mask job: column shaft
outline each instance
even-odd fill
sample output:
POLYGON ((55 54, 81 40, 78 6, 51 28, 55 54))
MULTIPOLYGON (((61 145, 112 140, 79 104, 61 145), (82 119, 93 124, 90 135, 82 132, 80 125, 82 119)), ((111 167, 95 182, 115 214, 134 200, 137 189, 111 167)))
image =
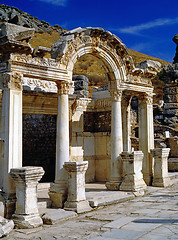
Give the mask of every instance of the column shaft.
POLYGON ((144 95, 139 97, 139 149, 144 153, 143 166, 143 176, 145 181, 147 185, 151 185, 152 180, 153 176, 153 165, 151 156, 150 151, 150 149, 154 149, 154 135, 153 116, 152 96, 148 95, 144 95))
POLYGON ((112 100, 112 107, 111 126, 111 164, 110 181, 106 183, 106 187, 111 190, 118 190, 121 182, 122 176, 122 166, 120 157, 120 153, 123 151, 123 147, 122 128, 122 120, 121 107, 121 103, 122 91, 118 90, 116 91, 111 92, 112 100))

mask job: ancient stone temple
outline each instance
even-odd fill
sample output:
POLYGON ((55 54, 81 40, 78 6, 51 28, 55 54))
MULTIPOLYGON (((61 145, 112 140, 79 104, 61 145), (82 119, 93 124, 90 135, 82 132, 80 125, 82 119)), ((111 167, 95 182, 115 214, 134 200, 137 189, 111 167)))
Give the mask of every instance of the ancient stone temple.
MULTIPOLYGON (((87 168, 86 181, 90 182, 99 181, 105 181, 108 190, 120 190, 133 191, 144 190, 146 185, 151 185, 154 178, 154 158, 150 151, 154 148, 153 113, 152 101, 153 97, 153 88, 151 80, 156 73, 155 68, 143 67, 135 67, 126 47, 118 37, 111 33, 100 28, 80 28, 67 32, 49 49, 42 47, 32 49, 28 40, 33 36, 34 30, 10 24, 4 23, 1 30, 0 43, 1 56, 0 71, 1 107, 0 116, 1 121, 0 138, 0 184, 1 194, 6 210, 6 216, 11 216, 14 212, 16 200, 15 195, 21 185, 25 186, 27 180, 25 176, 29 174, 31 180, 35 175, 36 169, 26 168, 22 156, 22 125, 27 127, 23 129, 25 133, 30 125, 23 124, 22 113, 26 118, 27 114, 36 115, 57 116, 55 133, 49 142, 55 149, 56 160, 55 165, 54 183, 50 188, 49 193, 53 206, 70 208, 82 210, 80 202, 89 208, 82 189, 82 198, 78 197, 79 189, 84 187, 84 176, 87 168), (73 76, 74 65, 78 59, 85 54, 90 54, 101 60, 108 76, 108 85, 97 88, 92 92, 92 97, 88 97, 88 81, 86 77, 73 76), (134 151, 131 145, 130 110, 130 103, 133 96, 137 96, 139 103, 139 151, 134 151), (68 188, 77 194, 70 194, 67 201, 68 188), (21 174, 23 174, 24 181, 19 183, 21 174), (51 58, 44 57, 47 52, 51 54, 51 58), (70 175, 74 182, 67 180, 70 175), (69 165, 68 162, 76 162, 69 165), (74 184, 72 189, 70 184, 74 184), (75 195, 75 200, 71 198, 75 195)), ((30 165, 36 166, 35 158, 31 158, 30 165)), ((42 140, 39 146, 48 149, 48 144, 44 147, 42 140)), ((48 120, 45 125, 48 134, 48 120)), ((43 158, 37 165, 42 166, 43 158)), ((23 214, 27 211, 23 205, 23 214)), ((160 152, 159 160, 163 158, 160 152)), ((39 180, 43 174, 41 170, 40 175, 39 180)), ((19 214, 17 209, 15 216, 19 214)))

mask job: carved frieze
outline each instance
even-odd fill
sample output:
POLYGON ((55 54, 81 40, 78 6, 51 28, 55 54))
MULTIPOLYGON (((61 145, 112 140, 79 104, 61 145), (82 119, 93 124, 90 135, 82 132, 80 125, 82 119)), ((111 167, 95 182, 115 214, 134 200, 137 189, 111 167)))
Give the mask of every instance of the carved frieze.
POLYGON ((98 99, 96 100, 95 101, 95 108, 98 109, 104 109, 112 107, 111 106, 111 101, 108 99, 98 99))
POLYGON ((57 84, 55 82, 51 81, 42 80, 36 79, 27 78, 23 78, 23 90, 37 91, 40 92, 50 92, 57 93, 57 84))
POLYGON ((54 60, 55 59, 42 58, 36 57, 32 57, 32 55, 28 54, 30 55, 23 54, 11 53, 10 56, 10 61, 16 61, 18 62, 31 64, 36 65, 48 67, 53 67, 57 68, 59 67, 59 63, 54 60))

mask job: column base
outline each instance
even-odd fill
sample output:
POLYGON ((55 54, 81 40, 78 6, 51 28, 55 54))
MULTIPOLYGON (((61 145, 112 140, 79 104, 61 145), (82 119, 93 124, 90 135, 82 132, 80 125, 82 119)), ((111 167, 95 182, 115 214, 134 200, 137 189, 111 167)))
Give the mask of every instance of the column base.
POLYGON ((154 177, 147 174, 144 174, 143 172, 143 178, 147 186, 152 186, 153 178, 154 177))
POLYGON ((13 213, 12 218, 15 224, 15 228, 25 229, 29 229, 38 227, 43 225, 43 222, 40 216, 38 215, 40 214, 32 215, 22 215, 14 214, 13 213))
POLYGON ((108 183, 107 181, 105 185, 107 189, 112 191, 116 191, 120 190, 121 181, 109 181, 108 183))
POLYGON ((166 178, 153 178, 153 181, 152 186, 157 187, 167 187, 172 185, 173 184, 169 177, 164 177, 166 178))
POLYGON ((62 182, 60 183, 54 183, 52 187, 50 189, 48 193, 51 201, 52 203, 52 207, 58 208, 62 208, 64 207, 64 203, 67 199, 67 186, 66 182, 62 182))
POLYGON ((129 176, 125 176, 124 180, 123 181, 120 186, 120 190, 123 191, 129 191, 138 192, 142 191, 146 189, 146 185, 143 179, 138 179, 135 177, 130 176, 129 178, 129 176))
POLYGON ((86 200, 82 200, 84 201, 74 202, 65 202, 64 206, 64 210, 71 211, 73 211, 77 213, 81 213, 90 211, 93 209, 90 206, 88 201, 86 200))

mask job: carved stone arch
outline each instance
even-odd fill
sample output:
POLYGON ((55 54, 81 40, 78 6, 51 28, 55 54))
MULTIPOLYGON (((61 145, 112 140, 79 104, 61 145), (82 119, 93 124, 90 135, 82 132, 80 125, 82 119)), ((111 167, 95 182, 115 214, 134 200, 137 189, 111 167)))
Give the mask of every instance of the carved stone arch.
POLYGON ((127 77, 130 72, 134 67, 133 60, 129 55, 128 51, 126 47, 118 37, 111 33, 101 28, 79 28, 65 33, 58 41, 52 45, 51 52, 51 57, 56 59, 60 63, 60 67, 64 69, 68 70, 70 78, 72 77, 72 73, 74 65, 78 59, 82 56, 86 54, 91 54, 99 59, 103 62, 108 74, 114 88, 119 88, 121 81, 125 81, 127 77))

